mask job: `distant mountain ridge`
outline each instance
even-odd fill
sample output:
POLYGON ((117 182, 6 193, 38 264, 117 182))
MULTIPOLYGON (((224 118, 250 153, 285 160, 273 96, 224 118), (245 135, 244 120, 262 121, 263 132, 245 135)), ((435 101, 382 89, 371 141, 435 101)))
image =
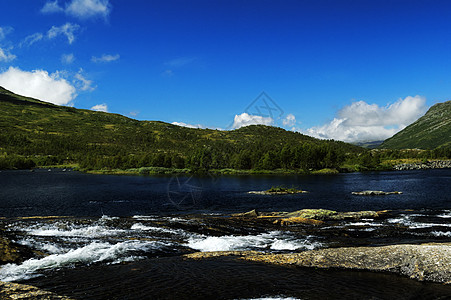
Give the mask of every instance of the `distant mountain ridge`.
POLYGON ((446 101, 446 102, 435 104, 428 110, 426 114, 404 129, 382 143, 378 148, 385 149, 433 149, 441 147, 451 147, 451 101, 446 101))

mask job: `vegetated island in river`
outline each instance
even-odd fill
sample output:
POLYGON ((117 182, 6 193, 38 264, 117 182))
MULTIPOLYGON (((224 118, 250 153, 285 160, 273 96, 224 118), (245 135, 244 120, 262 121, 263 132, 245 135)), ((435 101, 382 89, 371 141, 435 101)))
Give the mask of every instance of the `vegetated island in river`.
POLYGON ((281 195, 296 194, 307 193, 309 192, 299 189, 293 187, 289 188, 281 186, 276 186, 278 187, 271 187, 270 189, 263 191, 251 191, 247 192, 250 194, 265 195, 281 195))

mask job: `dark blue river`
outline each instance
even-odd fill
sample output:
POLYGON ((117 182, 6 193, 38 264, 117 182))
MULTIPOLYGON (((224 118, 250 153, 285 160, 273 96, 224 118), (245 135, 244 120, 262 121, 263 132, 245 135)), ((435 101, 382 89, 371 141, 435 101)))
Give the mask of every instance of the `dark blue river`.
POLYGON ((428 282, 420 282, 393 274, 336 270, 319 270, 308 268, 296 268, 246 262, 226 257, 207 260, 186 260, 183 254, 195 252, 222 251, 257 251, 267 253, 289 253, 334 247, 377 246, 394 244, 451 243, 451 173, 450 169, 389 172, 376 172, 313 176, 159 176, 152 177, 130 176, 90 175, 69 170, 54 169, 29 171, 0 171, 0 233, 16 244, 34 253, 20 262, 0 265, 0 280, 26 283, 76 299, 325 299, 450 299, 451 286, 428 282), (244 223, 228 217, 231 213, 244 212, 256 209, 260 211, 293 211, 306 208, 321 208, 339 211, 386 210, 381 218, 368 218, 333 222, 320 226, 280 226, 273 223, 244 223), (309 193, 290 195, 256 195, 247 192, 266 190, 274 186, 296 187, 309 193), (403 194, 377 196, 358 196, 351 193, 364 190, 399 191, 403 194))
POLYGON ((210 212, 215 213, 241 212, 256 208, 265 211, 291 211, 306 208, 320 208, 345 211, 396 209, 449 209, 451 205, 451 170, 447 169, 413 171, 355 173, 323 176, 222 176, 187 177, 179 176, 157 177, 96 175, 90 175, 72 171, 55 170, 19 171, 0 171, 0 215, 5 217, 45 215, 88 216, 127 216, 166 213, 210 212), (299 188, 310 193, 284 196, 265 196, 248 194, 247 191, 264 190, 280 185, 299 188), (352 196, 350 192, 363 190, 402 191, 403 195, 389 195, 381 197, 352 196))

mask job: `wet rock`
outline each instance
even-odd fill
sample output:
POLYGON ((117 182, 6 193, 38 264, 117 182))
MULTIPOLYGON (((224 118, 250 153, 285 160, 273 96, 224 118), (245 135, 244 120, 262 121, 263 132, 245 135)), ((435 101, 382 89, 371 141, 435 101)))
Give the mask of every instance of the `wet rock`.
POLYGON ((259 214, 255 209, 253 210, 252 210, 248 212, 242 213, 232 214, 232 217, 238 217, 251 218, 255 218, 259 216, 259 214))
POLYGON ((300 217, 291 217, 289 218, 285 218, 276 220, 272 223, 277 224, 284 226, 289 225, 300 224, 317 225, 321 225, 325 222, 318 220, 300 217))
POLYGON ((4 282, 0 282, 0 299, 33 299, 44 300, 51 299, 61 299, 70 300, 70 298, 64 296, 60 296, 53 293, 47 291, 41 290, 33 286, 26 285, 14 283, 4 282))
POLYGON ((383 212, 368 211, 350 212, 339 212, 331 210, 321 209, 304 209, 292 212, 259 212, 255 209, 251 211, 243 213, 233 214, 232 217, 255 219, 275 219, 274 224, 293 224, 298 223, 318 225, 323 224, 319 222, 314 222, 311 220, 328 221, 357 220, 364 218, 378 218, 383 212))
POLYGON ((198 254, 197 253, 186 255, 185 258, 199 259, 218 256, 236 256, 245 260, 262 262, 280 265, 287 265, 328 269, 333 268, 376 271, 397 273, 421 281, 428 281, 449 284, 451 284, 451 243, 441 244, 403 245, 394 245, 378 247, 354 247, 332 248, 285 254, 268 254, 252 251, 215 252, 198 254))
POLYGON ((31 250, 24 246, 16 244, 11 241, 5 237, 0 236, 0 265, 8 263, 19 263, 35 255, 31 250))
POLYGON ((381 195, 401 194, 402 194, 402 192, 396 191, 390 192, 378 191, 368 190, 366 191, 356 192, 352 192, 353 195, 362 195, 366 196, 381 195))

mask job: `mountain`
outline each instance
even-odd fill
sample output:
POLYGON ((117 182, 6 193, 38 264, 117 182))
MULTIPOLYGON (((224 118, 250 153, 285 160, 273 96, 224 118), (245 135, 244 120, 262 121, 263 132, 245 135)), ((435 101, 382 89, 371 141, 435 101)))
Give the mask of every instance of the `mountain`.
POLYGON ((365 142, 356 142, 352 144, 365 148, 371 149, 375 149, 379 147, 384 141, 369 141, 365 142))
POLYGON ((0 87, 0 168, 22 168, 32 166, 63 164, 72 163, 88 169, 121 168, 134 168, 146 166, 181 168, 224 168, 247 169, 261 168, 265 169, 290 168, 316 169, 324 167, 338 167, 350 153, 360 153, 365 150, 359 147, 341 142, 320 140, 307 136, 275 127, 259 125, 250 126, 230 131, 188 128, 157 121, 139 121, 121 115, 55 105, 42 101, 18 95, 0 87))
POLYGON ((390 138, 384 141, 379 148, 386 149, 434 149, 440 147, 451 147, 451 101, 436 104, 429 109, 426 114, 410 125, 390 138))

